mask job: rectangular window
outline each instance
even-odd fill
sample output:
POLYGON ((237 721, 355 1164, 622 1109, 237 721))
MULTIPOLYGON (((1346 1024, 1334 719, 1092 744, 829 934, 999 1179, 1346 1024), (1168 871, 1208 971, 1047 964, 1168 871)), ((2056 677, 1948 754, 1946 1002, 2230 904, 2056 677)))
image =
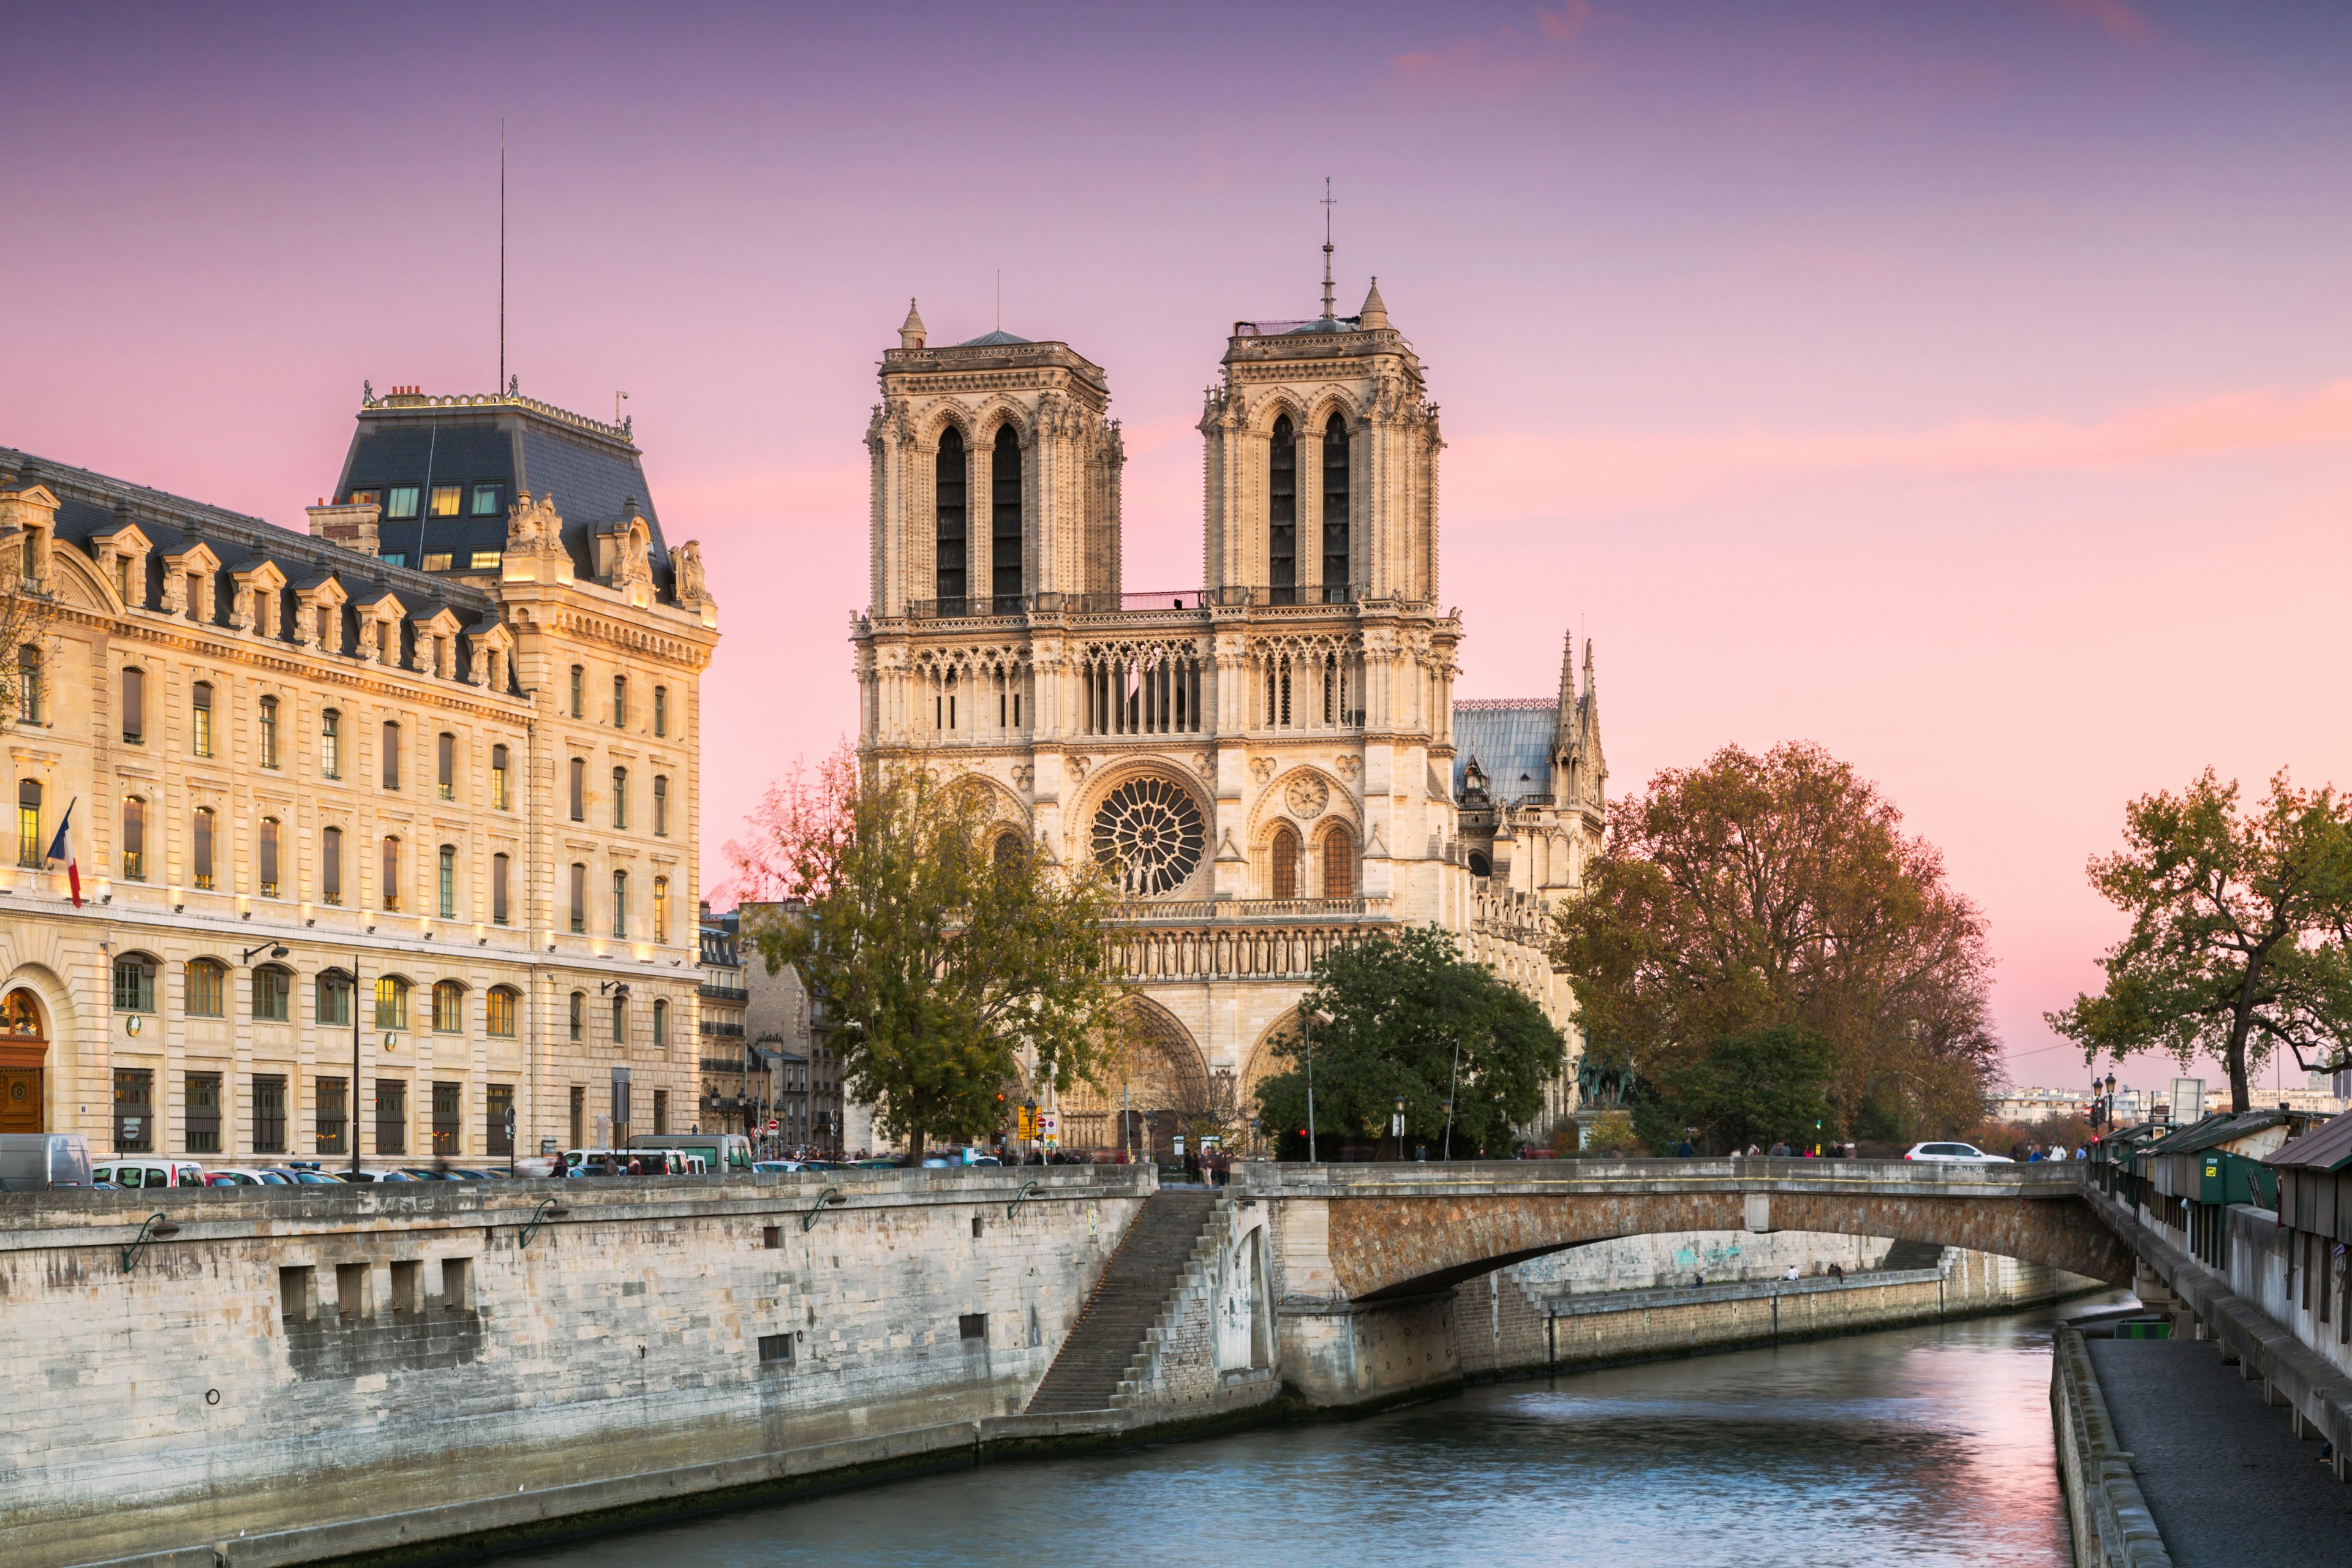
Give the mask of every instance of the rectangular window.
POLYGON ((121 731, 123 742, 131 744, 143 744, 143 671, 137 668, 125 668, 122 673, 122 698, 121 731))
POLYGON ((668 1135, 668 1090, 656 1089, 653 1093, 653 1132, 656 1137, 668 1135))
POLYGON ((667 737, 667 687, 656 686, 653 695, 653 727, 656 737, 667 737))
POLYGON ((615 939, 625 939, 627 935, 627 876, 625 871, 615 871, 613 876, 612 933, 615 939))
POLYGON ((415 1315, 422 1310, 422 1264, 420 1260, 394 1260, 388 1268, 392 1310, 395 1316, 415 1315))
POLYGON ((492 867, 492 898, 494 924, 504 925, 509 923, 509 857, 502 853, 494 856, 492 867))
POLYGON ((18 649, 19 714, 22 723, 39 726, 43 721, 43 676, 40 649, 28 642, 18 649))
POLYGON ((584 717, 584 666, 573 665, 571 668, 570 696, 571 700, 570 713, 574 719, 584 717))
POLYGON ((342 832, 339 826, 327 826, 321 830, 321 897, 323 903, 339 906, 342 901, 341 853, 342 832))
POLYGON ((215 852, 214 836, 215 814, 211 809, 199 807, 194 814, 193 838, 194 885, 200 889, 212 889, 215 886, 215 852))
POLYGON ((570 819, 575 821, 584 821, 584 781, 586 763, 584 759, 574 757, 570 761, 569 784, 570 819))
POLYGON ((114 574, 118 595, 127 607, 136 605, 143 606, 143 594, 141 601, 133 601, 131 589, 131 560, 127 555, 118 554, 114 560, 114 574))
POLYGON ((503 486, 497 484, 476 484, 472 489, 472 515, 478 517, 492 517, 501 514, 503 486))
POLYGON ((401 907, 400 891, 399 839, 388 837, 383 840, 380 868, 381 883, 381 901, 383 910, 397 912, 401 907))
POLYGON ((381 558, 387 565, 404 568, 408 563, 407 552, 403 551, 382 552, 381 558))
POLYGON ((442 846, 438 857, 438 902, 440 918, 446 920, 456 918, 456 852, 453 847, 442 846))
POLYGON ((502 562, 502 552, 499 551, 477 551, 470 553, 469 570, 499 570, 502 562))
POLYGON ((789 1367, 793 1362, 793 1338, 791 1331, 757 1336, 758 1359, 764 1364, 774 1364, 789 1367))
POLYGON ((284 1321, 290 1325, 315 1322, 317 1311, 315 1266, 280 1267, 281 1314, 284 1321))
POLYGON ((509 749, 502 745, 491 748, 491 805, 493 809, 509 810, 508 777, 509 773, 509 749))
POLYGON ((278 700, 274 698, 263 698, 259 705, 258 746, 260 766, 276 770, 278 766, 278 700))
POLYGON ((152 1151, 152 1073, 147 1069, 119 1069, 114 1070, 114 1148, 117 1152, 149 1152, 152 1151))
POLYGON ((209 758, 213 753, 212 710, 212 686, 205 682, 198 682, 194 687, 192 696, 192 753, 197 757, 209 758))
POLYGON ((667 817, 667 780, 666 775, 656 775, 653 785, 654 817, 653 829, 656 836, 667 836, 668 827, 667 817))
POLYGON ((253 1106, 251 1126, 252 1151, 257 1154, 282 1154, 286 1152, 287 1112, 287 1080, 283 1076, 263 1075, 253 1078, 253 1106))
POLYGON ((571 868, 571 895, 570 921, 572 932, 584 934, 585 927, 585 893, 586 866, 575 862, 571 868))
POLYGON ((514 1092, 512 1085, 493 1083, 488 1086, 485 1152, 490 1155, 512 1155, 514 1152, 514 1136, 509 1121, 514 1111, 514 1092))
POLYGON ((436 1156, 452 1156, 461 1153, 462 1084, 437 1080, 432 1086, 432 1152, 436 1156))
POLYGON ((626 769, 615 767, 612 772, 612 826, 616 829, 625 830, 627 826, 627 810, 626 769))
POLYGON ((221 1147, 221 1077, 215 1073, 188 1073, 184 1078, 185 1148, 189 1153, 218 1153, 221 1147))
POLYGON ((404 1031, 408 1028, 408 984, 395 976, 382 976, 375 984, 375 1026, 380 1029, 404 1031))
POLYGON ((373 1315, 371 1297, 372 1269, 366 1263, 336 1265, 338 1317, 344 1321, 355 1321, 373 1315))
POLYGON ((322 715, 320 753, 322 776, 331 779, 340 779, 340 714, 332 710, 328 710, 322 715))
POLYGON ((41 785, 36 780, 20 781, 18 816, 18 863, 20 867, 37 868, 43 865, 46 847, 41 832, 41 785))
POLYGON ((405 1154, 406 1111, 405 1107, 405 1080, 380 1079, 374 1080, 376 1152, 380 1155, 405 1154))
POLYGON ((422 564, 423 570, 429 572, 448 571, 452 564, 452 553, 445 552, 425 553, 423 557, 422 564))
POLYGON ((197 1017, 220 1017, 225 1016, 225 969, 216 961, 199 959, 189 962, 184 972, 185 991, 184 1006, 187 1016, 197 1017))
POLYGON ((569 1120, 570 1147, 579 1148, 584 1145, 584 1115, 585 1095, 584 1086, 574 1085, 569 1089, 569 1120))
POLYGON ((315 1079, 315 1152, 321 1154, 348 1152, 344 1141, 348 1117, 347 1080, 341 1077, 324 1077, 315 1079))
POLYGON ((280 825, 276 818, 264 818, 258 826, 259 875, 261 897, 275 898, 279 895, 279 843, 280 825))
POLYGON ((382 725, 382 781, 383 789, 394 790, 400 788, 400 727, 397 722, 387 721, 382 725))
POLYGON ((613 683, 613 710, 612 723, 617 729, 625 727, 627 706, 625 677, 614 676, 613 683))
POLYGON ((977 1341, 985 1342, 988 1331, 988 1313, 974 1313, 959 1315, 959 1339, 968 1342, 977 1341))
POLYGON ((391 520, 412 520, 417 517, 422 497, 421 486, 395 486, 389 489, 386 499, 385 516, 391 520))
POLYGON ((441 1304, 445 1310, 464 1311, 473 1307, 470 1258, 444 1258, 441 1265, 441 1304))
POLYGON ((430 515, 436 517, 452 517, 459 515, 463 493, 462 487, 454 485, 433 486, 430 500, 430 515))
POLYGON ((667 943, 668 940, 668 879, 656 877, 654 885, 654 940, 659 943, 667 943))

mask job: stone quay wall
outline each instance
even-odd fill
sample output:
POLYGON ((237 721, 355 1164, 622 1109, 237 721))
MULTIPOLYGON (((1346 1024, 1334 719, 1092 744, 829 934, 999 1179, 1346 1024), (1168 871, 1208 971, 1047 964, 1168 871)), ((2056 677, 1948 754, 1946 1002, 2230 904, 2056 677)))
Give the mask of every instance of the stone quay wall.
POLYGON ((0 1391, 0 1568, 49 1568, 116 1560, 264 1565, 373 1552, 489 1530, 544 1528, 570 1515, 664 1504, 846 1468, 968 1461, 989 1426, 1022 1410, 1155 1178, 1148 1167, 1056 1167, 998 1172, 919 1171, 719 1182, 697 1179, 0 1195, 0 1316, 12 1354, 0 1391), (144 1220, 159 1211, 176 1230, 135 1246, 144 1220))

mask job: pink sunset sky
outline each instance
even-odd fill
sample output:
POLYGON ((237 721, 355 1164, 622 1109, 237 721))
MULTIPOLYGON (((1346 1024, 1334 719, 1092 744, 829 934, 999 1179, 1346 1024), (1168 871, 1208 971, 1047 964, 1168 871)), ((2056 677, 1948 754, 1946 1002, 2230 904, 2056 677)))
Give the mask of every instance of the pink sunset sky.
POLYGON ((1127 437, 1128 588, 1200 584, 1199 407, 1234 318, 1314 312, 1327 174, 1333 179, 1342 309, 1375 272, 1444 410, 1443 595, 1465 618, 1461 696, 1549 695, 1566 627, 1595 639, 1613 792, 1726 744, 1816 740, 1883 784, 1992 921, 1999 1020, 2018 1082, 2076 1082, 2083 1068, 2040 1019, 2087 984, 2120 922, 2084 886, 2085 857, 2115 846, 2124 801, 2196 774, 2352 781, 2340 658, 2352 538, 2352 14, 2338 6, 1989 0, 1939 5, 1571 4, 1116 7, 53 7, 15 15, 0 122, 7 374, 0 377, 0 442, 296 526, 337 475, 362 382, 485 392, 496 378, 499 122, 509 156, 509 361, 530 395, 605 417, 625 388, 668 538, 703 540, 726 639, 705 689, 704 878, 768 780, 854 729, 847 624, 866 588, 866 427, 876 362, 913 295, 941 342, 1003 325, 1069 342, 1107 368, 1127 437))

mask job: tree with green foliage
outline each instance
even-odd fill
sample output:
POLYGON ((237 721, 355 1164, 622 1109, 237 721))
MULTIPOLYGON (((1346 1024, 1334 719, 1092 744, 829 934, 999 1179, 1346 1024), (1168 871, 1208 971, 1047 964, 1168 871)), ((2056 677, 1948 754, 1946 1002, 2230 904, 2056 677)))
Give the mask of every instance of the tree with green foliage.
POLYGON ((919 1154, 927 1139, 969 1142, 992 1131, 1004 1111, 1000 1094, 1024 1079, 1066 1091, 1124 1026, 1117 1012, 1126 992, 1108 964, 1106 922, 1117 900, 1116 882, 1095 868, 1055 868, 1032 850, 1023 831, 999 816, 985 785, 939 782, 921 767, 860 763, 845 749, 810 778, 802 771, 771 789, 752 819, 760 833, 749 847, 730 843, 740 896, 787 906, 756 921, 746 933, 773 973, 789 963, 839 1023, 835 1038, 848 1093, 874 1107, 877 1127, 919 1154))
POLYGON ((1661 1061, 1664 1077, 1645 1082, 1633 1102, 1633 1126, 1648 1147, 1661 1152, 1673 1147, 1686 1129, 1696 1132, 1700 1147, 1736 1153, 1752 1144, 1768 1148, 1783 1139, 1799 1147, 1817 1142, 1837 1126, 1837 1113, 1827 1094, 1834 1058, 1827 1039, 1790 1025, 1775 1025, 1739 1035, 1720 1037, 1701 1053, 1680 1053, 1661 1061))
POLYGON ((2333 1070, 2347 1065, 2352 1017, 2352 799, 2294 788, 2282 771, 2256 811, 2241 813, 2237 781, 2221 785, 2210 767, 2183 793, 2146 795, 2126 806, 2124 850, 2090 860, 2090 882, 2131 919, 2130 931, 2105 955, 2105 986, 2046 1016, 2053 1029, 2084 1046, 2085 1060, 2156 1049, 2184 1068, 2201 1051, 2220 1059, 2229 1076, 2233 1110, 2250 1108, 2250 1079, 2277 1049, 2288 1050, 2304 1070, 2333 1070))
MULTIPOLYGON (((1948 883, 1938 850, 1901 829, 1901 813, 1849 766, 1812 744, 1784 743, 1760 757, 1729 746, 1695 768, 1663 771, 1644 792, 1612 803, 1608 849, 1587 868, 1582 895, 1560 905, 1552 957, 1575 991, 1591 1058, 1623 1066, 1655 1091, 1717 1083, 1717 1053, 1790 1052, 1800 1037, 1826 1047, 1830 1134, 1850 1130, 1888 1106, 1926 1125, 1957 1131, 1976 1121, 1999 1049, 1988 1022, 1989 959, 1982 915, 1948 883)), ((1700 1104, 1722 1105, 1696 1088, 1700 1104)))
MULTIPOLYGON (((1328 953, 1297 1010, 1310 1022, 1315 1116, 1318 1141, 1385 1138, 1398 1100, 1403 1100, 1407 1139, 1442 1151, 1452 1100, 1452 1147, 1454 1153, 1502 1148, 1543 1110, 1545 1088, 1561 1073, 1566 1040, 1529 996, 1461 954, 1451 934, 1433 925, 1372 934, 1328 953)), ((1305 1152, 1308 1040, 1295 1027, 1272 1043, 1288 1068, 1260 1081, 1256 1093, 1259 1125, 1280 1135, 1285 1152, 1305 1152)))

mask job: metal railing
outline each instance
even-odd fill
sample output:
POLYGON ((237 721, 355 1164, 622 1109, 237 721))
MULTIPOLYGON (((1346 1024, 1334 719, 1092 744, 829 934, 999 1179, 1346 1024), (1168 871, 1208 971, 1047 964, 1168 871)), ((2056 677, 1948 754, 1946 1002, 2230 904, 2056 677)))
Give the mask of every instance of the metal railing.
POLYGON ((1198 612, 1205 608, 1285 607, 1308 608, 1360 603, 1365 597, 1363 585, 1353 584, 1245 585, 1122 593, 1045 593, 1019 595, 952 595, 908 601, 906 615, 914 619, 1008 618, 1031 614, 1096 615, 1145 611, 1198 612))
POLYGON ((697 987, 698 995, 706 999, 738 1004, 748 1003, 748 988, 731 987, 705 983, 697 987))
POLYGON ((700 1034, 706 1037, 714 1037, 741 1038, 746 1030, 741 1023, 719 1021, 706 1018, 700 1021, 700 1034))

